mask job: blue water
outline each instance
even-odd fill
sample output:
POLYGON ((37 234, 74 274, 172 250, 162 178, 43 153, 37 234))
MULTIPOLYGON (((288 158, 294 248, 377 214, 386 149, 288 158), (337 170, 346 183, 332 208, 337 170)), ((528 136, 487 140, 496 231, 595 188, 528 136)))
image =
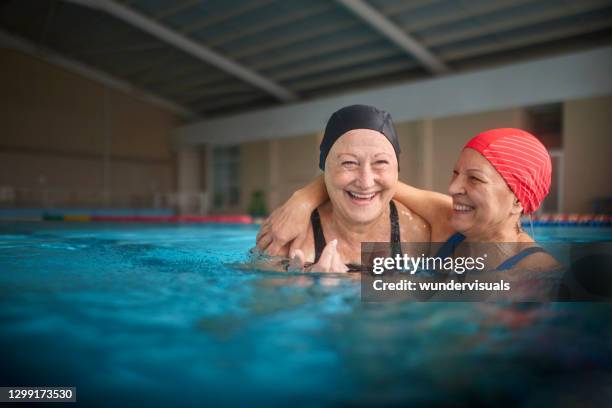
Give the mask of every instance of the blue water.
MULTIPOLYGON (((473 303, 419 303, 361 304, 359 281, 347 275, 287 274, 235 268, 231 265, 246 259, 246 251, 254 244, 257 226, 48 223, 0 223, 0 385, 76 386, 79 402, 109 406, 199 406, 206 405, 277 406, 290 404, 298 406, 392 404, 421 403, 439 406, 477 404, 539 406, 545 404, 588 405, 609 403, 612 399, 612 305, 555 303, 546 305, 501 306, 473 303)), ((568 241, 611 240, 612 230, 602 228, 538 228, 534 234, 542 241, 568 241)))

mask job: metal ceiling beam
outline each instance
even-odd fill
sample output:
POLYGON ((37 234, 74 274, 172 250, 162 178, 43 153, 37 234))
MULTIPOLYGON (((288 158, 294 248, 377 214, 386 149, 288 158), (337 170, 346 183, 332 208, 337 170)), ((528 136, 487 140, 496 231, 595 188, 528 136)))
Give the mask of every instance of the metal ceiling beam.
POLYGON ((330 113, 347 104, 363 101, 389 111, 392 115, 396 124, 426 118, 438 118, 549 103, 582 98, 608 95, 612 90, 612 47, 606 47, 549 58, 541 59, 461 74, 450 75, 428 80, 365 90, 351 93, 314 99, 306 102, 207 119, 178 128, 176 141, 179 145, 218 144, 232 144, 297 136, 321 131, 321 125, 325 123, 330 113))
POLYGON ((158 50, 166 46, 157 42, 155 43, 148 43, 128 45, 108 47, 103 48, 99 49, 94 49, 83 51, 81 55, 95 56, 104 55, 108 55, 126 53, 136 53, 149 51, 154 50, 158 50))
POLYGON ((294 47, 284 52, 280 56, 266 53, 264 53, 256 59, 251 59, 248 64, 256 69, 260 70, 271 69, 278 66, 294 62, 298 62, 308 58, 313 58, 322 56, 334 52, 340 53, 356 47, 368 46, 381 41, 381 39, 372 36, 367 33, 364 33, 332 42, 327 41, 321 43, 311 42, 307 48, 302 48, 294 47))
POLYGON ((203 86, 207 84, 215 85, 233 78, 226 75, 218 74, 210 75, 212 74, 200 74, 194 73, 188 75, 176 77, 164 83, 158 83, 153 85, 155 88, 173 93, 179 92, 190 89, 196 86, 203 86))
POLYGON ((417 21, 411 22, 406 22, 398 17, 398 25, 413 32, 415 32, 445 25, 451 23, 459 22, 468 18, 479 17, 491 13, 514 8, 531 3, 537 3, 539 0, 498 0, 494 1, 474 4, 467 2, 467 6, 462 7, 462 11, 456 11, 445 13, 439 13, 430 18, 422 18, 417 21))
POLYGON ((454 61, 474 57, 484 56, 488 53, 492 53, 504 51, 515 48, 525 47, 579 35, 600 30, 612 28, 612 17, 607 17, 599 20, 595 20, 572 25, 565 25, 537 33, 528 32, 519 34, 514 34, 511 39, 505 39, 502 41, 497 41, 484 44, 479 44, 451 49, 441 52, 447 60, 454 61))
POLYGON ((366 64, 374 61, 378 61, 387 57, 396 56, 405 59, 404 55, 399 50, 386 48, 370 49, 352 53, 347 53, 336 58, 323 59, 312 63, 307 63, 310 61, 302 61, 292 67, 286 67, 268 71, 267 74, 277 80, 285 81, 289 81, 319 73, 323 73, 338 68, 346 68, 345 73, 349 73, 351 68, 356 65, 366 64))
POLYGON ((232 58, 241 58, 239 59, 255 56, 263 52, 267 52, 273 50, 283 47, 287 47, 300 42, 311 41, 315 39, 325 37, 337 32, 357 27, 359 22, 352 20, 341 22, 335 22, 331 25, 321 25, 310 30, 300 30, 297 34, 287 33, 283 36, 268 40, 264 44, 259 43, 254 46, 250 46, 242 49, 236 52, 232 52, 232 58))
POLYGON ((266 96, 259 94, 255 94, 248 96, 230 96, 223 98, 204 99, 204 100, 197 102, 191 104, 197 110, 205 114, 209 111, 217 109, 230 109, 242 104, 248 103, 259 100, 263 101, 266 96))
POLYGON ((437 3, 442 1, 440 0, 412 0, 408 2, 400 2, 392 4, 386 5, 381 5, 381 11, 387 15, 391 14, 395 15, 399 13, 407 13, 413 10, 428 6, 433 3, 437 3))
POLYGON ((156 13, 153 18, 156 20, 160 21, 173 16, 181 12, 184 12, 197 5, 201 3, 201 0, 187 0, 178 4, 174 4, 168 8, 162 10, 156 13))
POLYGON ((288 81, 294 88, 304 92, 315 91, 323 87, 337 86, 342 84, 346 84, 352 81, 357 81, 366 79, 369 77, 379 77, 385 75, 397 73, 417 68, 419 66, 416 62, 396 61, 390 61, 371 66, 366 66, 351 70, 350 72, 343 72, 332 74, 321 75, 314 77, 299 78, 293 81, 288 81))
POLYGON ((30 41, 0 29, 0 45, 26 53, 37 57, 94 81, 129 94, 145 101, 180 114, 182 116, 194 118, 198 115, 189 109, 176 103, 138 88, 127 82, 95 69, 79 62, 62 56, 54 52, 30 41))
POLYGON ((64 0, 71 3, 106 12, 113 16, 158 38, 201 60, 235 76, 247 82, 285 102, 296 100, 297 96, 293 92, 247 68, 184 36, 162 25, 154 20, 123 5, 109 0, 98 1, 90 0, 64 0))
POLYGON ((336 0, 371 26, 417 59, 433 73, 440 74, 446 73, 450 71, 449 67, 440 59, 437 57, 410 35, 400 29, 383 15, 362 0, 336 0))
POLYGON ((199 89, 183 93, 175 96, 177 100, 184 104, 190 104, 194 101, 200 100, 206 97, 219 97, 241 95, 253 95, 253 88, 246 88, 246 84, 244 88, 207 88, 199 89))
POLYGON ((200 19, 187 26, 181 28, 181 33, 186 34, 192 34, 214 24, 218 24, 265 6, 266 6, 271 4, 278 0, 256 0, 258 1, 248 2, 246 4, 238 5, 234 4, 228 12, 215 12, 209 17, 200 19))
POLYGON ((481 37, 513 29, 527 27, 546 22, 608 7, 611 5, 609 0, 590 0, 575 3, 570 5, 566 3, 566 7, 552 7, 541 10, 537 10, 531 13, 518 17, 509 13, 506 20, 501 21, 497 20, 490 22, 485 20, 482 24, 450 31, 444 32, 440 34, 428 36, 422 43, 428 47, 436 47, 469 39, 481 37))
POLYGON ((333 9, 332 5, 328 4, 321 5, 309 8, 303 7, 296 12, 268 18, 261 23, 245 25, 242 29, 238 29, 232 30, 232 32, 221 36, 217 38, 213 38, 206 42, 215 47, 241 38, 253 35, 276 28, 280 26, 284 26, 318 15, 323 14, 333 9))
MULTIPOLYGON (((301 42, 314 39, 320 37, 326 36, 353 28, 360 24, 352 19, 348 21, 336 22, 332 25, 324 26, 319 26, 307 31, 301 31, 296 35, 292 36, 288 34, 278 38, 271 39, 262 44, 241 49, 232 53, 232 58, 240 59, 249 57, 269 51, 301 42)), ((391 13, 408 11, 428 4, 436 0, 414 0, 409 3, 404 3, 396 4, 381 8, 384 13, 391 13)))

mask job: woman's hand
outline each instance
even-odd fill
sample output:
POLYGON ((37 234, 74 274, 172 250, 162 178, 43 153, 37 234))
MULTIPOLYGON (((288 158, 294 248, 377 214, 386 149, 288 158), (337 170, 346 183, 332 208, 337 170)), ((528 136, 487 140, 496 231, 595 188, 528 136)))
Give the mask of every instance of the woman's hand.
POLYGON ((256 239, 257 247, 268 255, 277 256, 286 256, 294 253, 296 249, 301 248, 307 236, 311 212, 328 199, 322 176, 318 178, 302 189, 295 192, 287 202, 272 212, 261 227, 256 239), (287 251, 286 244, 292 243, 287 251))
POLYGON ((283 250, 290 241, 289 255, 302 246, 307 236, 311 211, 310 206, 301 199, 299 191, 292 195, 290 199, 280 207, 274 210, 262 225, 256 239, 257 247, 262 251, 271 256, 286 256, 283 250))
POLYGON ((348 269, 341 259, 337 251, 337 240, 333 240, 327 244, 322 252, 318 262, 308 267, 304 268, 304 256, 301 250, 295 250, 291 262, 287 271, 321 272, 347 272, 348 269))

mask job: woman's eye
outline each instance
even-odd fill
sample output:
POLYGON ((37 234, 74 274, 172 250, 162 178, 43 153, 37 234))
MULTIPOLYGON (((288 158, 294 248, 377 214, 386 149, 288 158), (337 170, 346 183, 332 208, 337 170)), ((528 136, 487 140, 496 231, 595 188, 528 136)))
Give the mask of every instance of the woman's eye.
POLYGON ((390 163, 386 160, 379 160, 373 163, 376 165, 385 165, 390 163))
POLYGON ((344 161, 340 164, 345 167, 354 167, 358 165, 358 163, 354 161, 344 161))
POLYGON ((470 181, 475 182, 481 182, 483 181, 478 178, 473 176, 470 176, 469 179, 470 181))

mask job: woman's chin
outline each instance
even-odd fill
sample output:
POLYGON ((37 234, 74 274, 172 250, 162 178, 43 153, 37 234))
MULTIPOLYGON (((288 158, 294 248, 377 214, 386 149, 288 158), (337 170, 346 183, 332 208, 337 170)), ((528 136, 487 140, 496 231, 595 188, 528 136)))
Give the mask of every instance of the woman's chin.
POLYGON ((349 203, 347 210, 347 215, 355 222, 361 224, 369 223, 375 220, 379 217, 382 212, 380 203, 372 203, 366 206, 362 205, 356 206, 349 203))
POLYGON ((453 215, 453 216, 450 223, 452 228, 456 231, 462 233, 463 233, 468 230, 469 230, 472 224, 471 222, 468 222, 460 217, 453 215))

